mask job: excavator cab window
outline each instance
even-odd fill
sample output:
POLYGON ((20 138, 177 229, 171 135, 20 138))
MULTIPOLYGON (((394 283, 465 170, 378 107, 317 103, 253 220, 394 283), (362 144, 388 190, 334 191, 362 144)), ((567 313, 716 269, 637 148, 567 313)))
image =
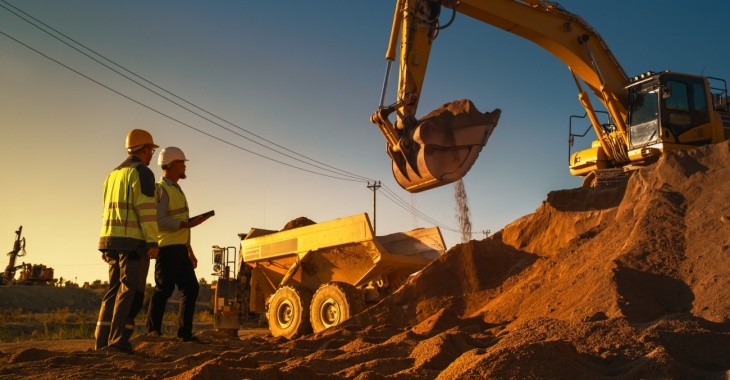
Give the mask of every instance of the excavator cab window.
POLYGON ((629 98, 629 112, 628 116, 629 138, 629 142, 632 148, 643 146, 656 140, 658 136, 659 126, 658 117, 659 119, 659 97, 660 87, 654 81, 630 89, 629 98))
POLYGON ((709 123, 709 112, 704 81, 699 78, 675 76, 666 79, 663 88, 669 88, 669 96, 662 99, 662 127, 669 131, 668 135, 664 136, 666 138, 671 136, 674 142, 681 142, 682 138, 682 134, 696 127, 709 123))
POLYGON ((650 90, 639 91, 632 93, 630 124, 631 125, 641 124, 652 121, 657 119, 658 111, 657 91, 654 89, 648 89, 650 90))

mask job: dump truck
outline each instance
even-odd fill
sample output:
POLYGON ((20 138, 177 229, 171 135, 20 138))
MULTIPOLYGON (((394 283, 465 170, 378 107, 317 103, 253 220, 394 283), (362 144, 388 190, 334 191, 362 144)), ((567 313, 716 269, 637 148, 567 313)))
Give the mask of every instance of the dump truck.
POLYGON ((238 234, 241 239, 237 260, 230 260, 231 249, 214 246, 213 255, 214 269, 219 276, 213 301, 215 330, 236 331, 253 319, 266 320, 272 335, 293 338, 338 325, 398 289, 408 278, 445 253, 445 245, 439 227, 422 228, 381 236, 374 236, 368 215, 364 213, 329 221, 276 231, 254 228, 246 234, 238 234), (238 270, 231 273, 230 264, 237 265, 238 270))

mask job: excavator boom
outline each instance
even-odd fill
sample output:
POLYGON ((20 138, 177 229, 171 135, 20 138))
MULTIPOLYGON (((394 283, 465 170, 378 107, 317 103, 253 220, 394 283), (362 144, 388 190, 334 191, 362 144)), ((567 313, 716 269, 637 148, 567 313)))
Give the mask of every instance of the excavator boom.
POLYGON ((385 136, 387 143, 387 153, 391 156, 393 174, 400 186, 410 192, 420 192, 459 180, 469 171, 498 122, 500 114, 499 109, 489 113, 480 113, 470 100, 462 100, 448 103, 420 120, 415 117, 432 44, 437 32, 441 3, 435 2, 408 0, 399 0, 396 5, 392 30, 386 57, 388 65, 380 106, 371 118, 385 136), (398 97, 395 103, 389 106, 384 105, 391 65, 396 57, 396 46, 399 35, 401 40, 398 91, 398 97), (392 113, 396 113, 396 120, 393 124, 388 118, 392 113))

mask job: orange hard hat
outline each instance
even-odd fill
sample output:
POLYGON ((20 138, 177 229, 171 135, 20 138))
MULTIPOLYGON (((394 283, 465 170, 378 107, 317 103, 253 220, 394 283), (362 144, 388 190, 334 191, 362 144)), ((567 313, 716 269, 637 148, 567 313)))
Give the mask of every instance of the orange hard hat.
POLYGON ((139 146, 144 145, 151 145, 156 148, 160 147, 154 143, 152 136, 149 132, 141 129, 133 129, 127 134, 126 139, 126 148, 128 149, 139 146))

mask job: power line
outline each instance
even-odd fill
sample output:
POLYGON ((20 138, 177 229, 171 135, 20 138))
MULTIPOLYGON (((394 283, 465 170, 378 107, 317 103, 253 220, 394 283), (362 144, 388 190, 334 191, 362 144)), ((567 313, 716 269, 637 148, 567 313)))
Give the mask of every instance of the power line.
MULTIPOLYGON (((143 107, 186 127, 226 144, 241 150, 282 165, 314 174, 336 179, 354 182, 362 182, 367 181, 369 186, 371 179, 337 168, 296 152, 255 134, 182 98, 118 64, 112 60, 98 53, 79 42, 23 11, 4 0, 0 0, 3 3, 15 9, 49 29, 132 75, 212 117, 219 120, 263 141, 311 162, 306 162, 240 134, 206 117, 144 85, 84 52, 15 12, 2 5, 1 7, 52 37, 112 71, 160 97, 209 122, 221 128, 258 145, 301 163, 312 166, 318 169, 335 174, 331 175, 307 169, 278 160, 235 144, 213 135, 162 112, 114 89, 88 76, 49 56, 0 30, 0 34, 33 51, 47 59, 143 107)), ((451 232, 461 232, 457 229, 447 226, 428 216, 406 202, 386 186, 382 186, 385 190, 383 195, 399 207, 420 219, 451 232)), ((372 181, 377 182, 380 186, 380 181, 372 181)))
POLYGON ((418 218, 432 224, 443 226, 434 219, 423 213, 398 196, 395 192, 388 187, 383 185, 384 195, 398 206, 409 212, 418 218))
MULTIPOLYGON (((313 166, 319 169, 338 175, 350 178, 355 181, 367 181, 371 179, 331 166, 282 146, 249 131, 196 105, 129 70, 81 43, 23 11, 4 0, 0 0, 3 3, 11 7, 44 26, 87 50, 97 56, 109 62, 113 65, 129 73, 172 96, 211 116, 248 134, 311 162, 306 162, 242 135, 203 115, 163 95, 84 52, 15 12, 0 4, 0 6, 9 12, 64 44, 121 76, 173 104, 223 129, 262 147, 304 164, 313 166)), ((6 36, 69 69, 69 67, 45 55, 25 44, 3 33, 6 36)), ((73 69, 71 70, 89 79, 91 79, 73 69)), ((189 127, 186 123, 180 123, 189 127)), ((271 161, 281 162, 273 159, 271 161)))
POLYGON ((132 98, 84 74, 37 50, 0 30, 0 34, 5 36, 46 58, 85 78, 123 97, 162 116, 214 139, 226 144, 268 160, 293 168, 314 174, 331 178, 354 182, 361 182, 363 181, 350 178, 336 177, 335 176, 317 172, 294 165, 278 160, 272 158, 245 148, 215 136, 191 125, 175 118, 167 114, 132 98))
MULTIPOLYGON (((384 196, 399 207, 410 213, 420 219, 438 227, 444 230, 457 233, 462 233, 459 229, 452 227, 447 226, 439 222, 435 219, 425 214, 414 207, 404 200, 388 187, 384 185, 381 187, 384 189, 383 196, 384 196)), ((475 235, 481 232, 472 232, 471 235, 475 235)))
MULTIPOLYGON (((398 194, 386 186, 382 186, 389 195, 385 195, 386 197, 397 205, 418 218, 443 229, 452 232, 459 233, 463 232, 459 229, 454 227, 447 226, 437 220, 425 214, 416 208, 411 205, 406 201, 401 198, 398 194)), ((476 235, 482 232, 472 232, 471 235, 476 235)))

